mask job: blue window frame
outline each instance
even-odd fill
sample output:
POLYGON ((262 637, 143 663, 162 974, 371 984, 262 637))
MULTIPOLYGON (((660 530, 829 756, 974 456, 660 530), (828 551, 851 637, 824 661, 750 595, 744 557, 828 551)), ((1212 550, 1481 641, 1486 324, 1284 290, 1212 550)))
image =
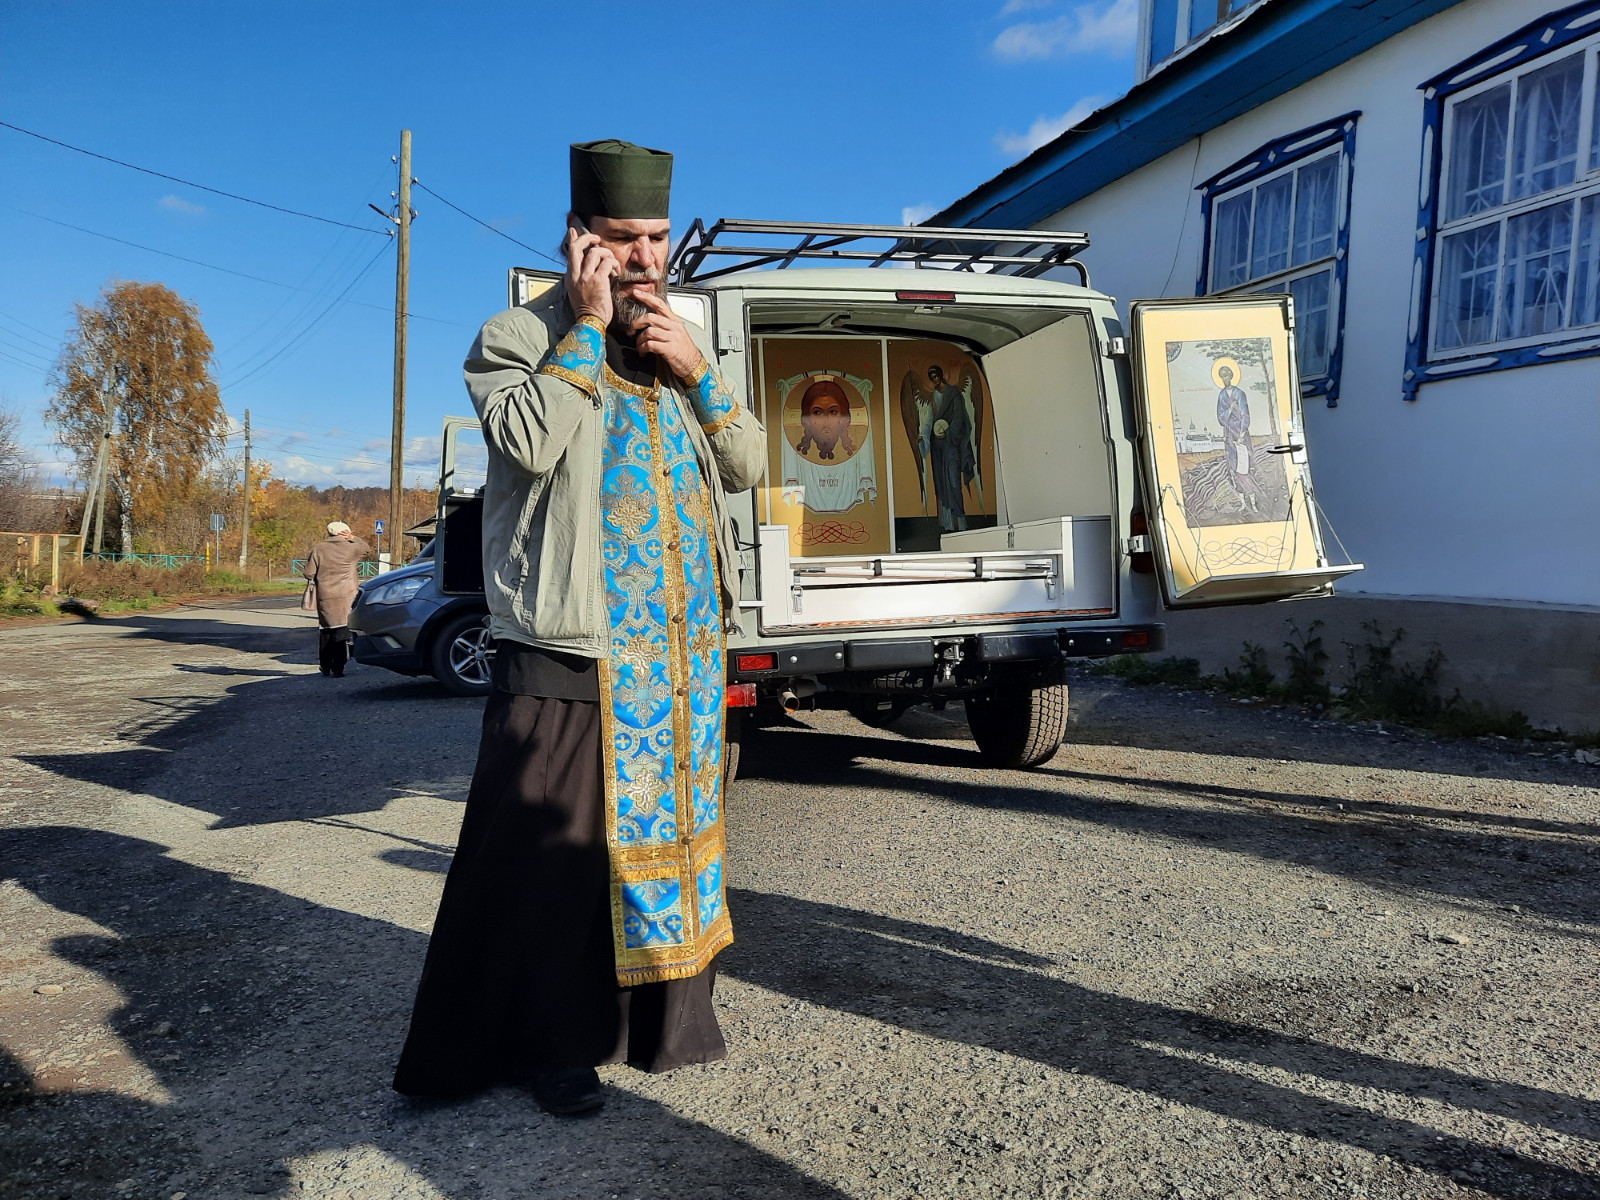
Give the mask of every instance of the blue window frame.
POLYGON ((1200 185, 1204 247, 1196 295, 1289 292, 1294 298, 1296 347, 1303 397, 1325 396, 1329 407, 1337 406, 1342 362, 1345 283, 1348 252, 1348 222, 1356 127, 1360 112, 1352 112, 1268 143, 1200 185))
POLYGON ((1600 5, 1591 0, 1547 15, 1420 85, 1424 95, 1424 126, 1403 397, 1414 401, 1425 382, 1600 353, 1600 5))

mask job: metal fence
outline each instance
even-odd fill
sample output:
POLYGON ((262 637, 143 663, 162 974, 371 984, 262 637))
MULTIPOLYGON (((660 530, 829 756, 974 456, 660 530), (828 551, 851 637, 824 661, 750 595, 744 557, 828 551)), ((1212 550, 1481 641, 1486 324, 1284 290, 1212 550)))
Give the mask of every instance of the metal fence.
MULTIPOLYGON (((359 578, 368 579, 376 577, 379 573, 379 564, 375 561, 363 560, 357 563, 359 578)), ((302 573, 303 566, 308 560, 304 558, 291 559, 290 568, 291 574, 298 575, 302 573)))
POLYGON ((84 554, 84 561, 115 563, 131 563, 168 569, 176 569, 190 562, 206 560, 204 555, 155 553, 130 553, 102 551, 98 553, 91 552, 84 554))

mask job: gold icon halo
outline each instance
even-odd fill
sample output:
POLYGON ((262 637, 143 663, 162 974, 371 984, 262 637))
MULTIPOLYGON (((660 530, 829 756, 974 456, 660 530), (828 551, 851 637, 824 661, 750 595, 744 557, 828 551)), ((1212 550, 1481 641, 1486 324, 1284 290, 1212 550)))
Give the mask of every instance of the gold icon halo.
POLYGON ((1232 385, 1238 385, 1241 378, 1240 368, 1236 360, 1229 356, 1223 356, 1214 361, 1212 367, 1212 378, 1219 388, 1229 385, 1223 383, 1221 376, 1221 371, 1225 366, 1232 371, 1232 385))

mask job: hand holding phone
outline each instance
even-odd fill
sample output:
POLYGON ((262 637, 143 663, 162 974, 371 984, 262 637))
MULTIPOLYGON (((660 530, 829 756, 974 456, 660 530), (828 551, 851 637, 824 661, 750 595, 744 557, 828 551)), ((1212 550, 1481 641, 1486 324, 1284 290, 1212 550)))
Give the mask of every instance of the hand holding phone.
POLYGON ((602 245, 599 237, 590 232, 576 216, 568 216, 569 230, 565 246, 568 263, 565 286, 576 317, 592 316, 609 326, 613 316, 611 277, 621 269, 614 255, 602 245))

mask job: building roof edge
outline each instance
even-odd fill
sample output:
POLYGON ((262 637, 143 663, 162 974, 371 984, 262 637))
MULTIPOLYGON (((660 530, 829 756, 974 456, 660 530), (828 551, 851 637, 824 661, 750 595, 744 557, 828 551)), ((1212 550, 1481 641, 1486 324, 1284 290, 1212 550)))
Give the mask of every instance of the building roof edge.
POLYGON ((1223 27, 1115 100, 929 218, 925 224, 943 226, 1000 226, 1025 228, 1204 133, 1300 85, 1461 0, 1275 0, 1223 27))

